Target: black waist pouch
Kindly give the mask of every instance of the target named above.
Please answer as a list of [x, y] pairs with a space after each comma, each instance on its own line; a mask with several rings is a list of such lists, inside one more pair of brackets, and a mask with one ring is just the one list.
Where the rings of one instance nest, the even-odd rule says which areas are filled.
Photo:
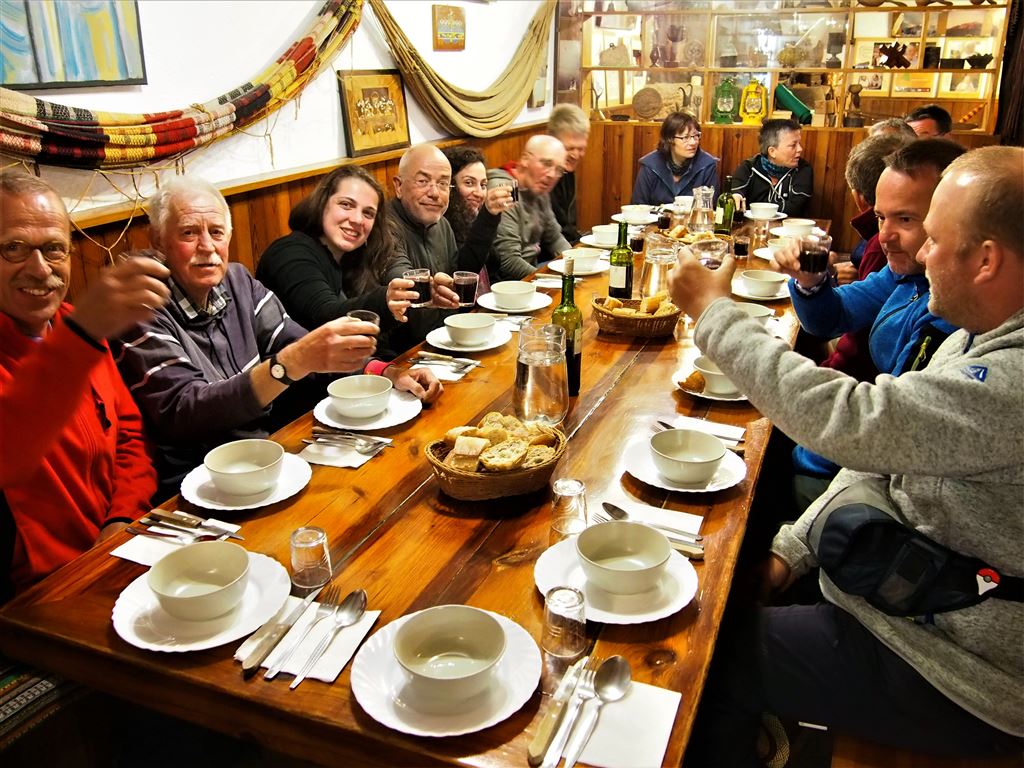
[[862, 597], [879, 610], [892, 616], [912, 616], [956, 610], [974, 605], [991, 598], [1024, 602], [1024, 579], [1003, 575], [980, 559], [960, 554], [940, 545], [904, 524], [895, 517], [888, 496], [867, 480], [843, 490], [819, 513], [810, 529], [809, 543], [826, 575], [842, 592]]

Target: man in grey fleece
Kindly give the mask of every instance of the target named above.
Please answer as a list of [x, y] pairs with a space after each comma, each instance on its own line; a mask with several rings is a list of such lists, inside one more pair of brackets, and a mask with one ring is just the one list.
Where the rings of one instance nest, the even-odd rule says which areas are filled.
[[552, 210], [549, 195], [565, 171], [566, 150], [560, 141], [552, 136], [536, 135], [528, 140], [519, 161], [488, 172], [488, 186], [495, 186], [513, 179], [518, 181], [519, 201], [506, 209], [502, 215], [491, 251], [489, 265], [497, 264], [497, 280], [518, 280], [533, 274], [540, 262], [556, 258], [571, 247], [565, 238]]
[[[767, 570], [769, 586], [779, 591], [818, 565], [808, 541], [810, 525], [835, 495], [863, 480], [885, 495], [903, 524], [951, 551], [980, 559], [1005, 576], [1024, 576], [1024, 202], [1024, 149], [990, 146], [969, 152], [951, 163], [934, 193], [925, 225], [929, 238], [918, 254], [931, 284], [929, 310], [961, 328], [944, 341], [926, 369], [865, 384], [797, 355], [727, 299], [734, 265], [730, 257], [717, 272], [707, 271], [686, 251], [669, 285], [674, 302], [698, 321], [693, 335], [699, 348], [710, 356], [763, 413], [792, 438], [844, 466], [827, 490], [793, 525], [784, 526], [774, 540]], [[756, 636], [725, 643], [716, 657], [690, 756], [700, 765], [754, 766], [754, 743], [761, 711], [789, 719], [809, 721], [902, 748], [954, 755], [1020, 754], [1024, 731], [1024, 604], [995, 597], [966, 608], [909, 618], [890, 616], [840, 589], [822, 572], [818, 578], [826, 603], [758, 608]]]

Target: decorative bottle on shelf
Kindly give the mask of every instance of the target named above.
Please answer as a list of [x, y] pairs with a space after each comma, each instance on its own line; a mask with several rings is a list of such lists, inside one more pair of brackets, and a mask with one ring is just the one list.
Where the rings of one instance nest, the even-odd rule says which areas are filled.
[[633, 254], [628, 241], [628, 224], [624, 221], [619, 223], [618, 241], [616, 247], [612, 250], [610, 255], [609, 288], [608, 292], [610, 297], [628, 301], [632, 296], [633, 270]]
[[715, 215], [715, 224], [714, 229], [715, 233], [723, 234], [727, 235], [731, 233], [735, 211], [735, 200], [731, 192], [732, 180], [731, 175], [727, 175], [723, 189], [717, 200]]
[[566, 346], [565, 357], [569, 396], [578, 396], [580, 389], [583, 328], [583, 320], [581, 311], [574, 303], [574, 271], [572, 259], [566, 259], [562, 280], [561, 303], [553, 310], [551, 322], [565, 329]]

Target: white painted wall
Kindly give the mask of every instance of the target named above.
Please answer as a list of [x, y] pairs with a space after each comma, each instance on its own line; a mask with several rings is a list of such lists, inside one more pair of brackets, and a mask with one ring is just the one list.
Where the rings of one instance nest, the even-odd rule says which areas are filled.
[[[96, 110], [136, 113], [176, 109], [215, 98], [258, 74], [308, 28], [321, 0], [139, 0], [139, 11], [148, 83], [144, 85], [31, 92], [44, 100]], [[296, 99], [265, 120], [246, 127], [244, 135], [236, 135], [190, 153], [184, 160], [187, 171], [223, 187], [258, 176], [271, 176], [321, 164], [346, 155], [336, 71], [352, 69], [388, 69], [396, 67], [367, 3], [359, 26], [349, 42]], [[460, 52], [433, 52], [431, 0], [388, 0], [387, 6], [413, 44], [442, 77], [459, 86], [475, 90], [487, 88], [506, 67], [542, 0], [499, 0], [494, 3], [442, 1], [466, 9], [467, 48]], [[127, 196], [148, 195], [155, 186], [155, 171], [132, 175], [127, 171], [98, 172], [42, 166], [42, 175], [58, 188], [74, 213], [123, 202]], [[421, 109], [406, 89], [411, 142], [430, 141], [446, 136]], [[550, 65], [547, 104], [542, 108], [522, 111], [515, 124], [545, 120], [551, 105]], [[165, 163], [161, 174], [174, 174], [173, 167]], [[553, 62], [553, 33], [548, 58]]]

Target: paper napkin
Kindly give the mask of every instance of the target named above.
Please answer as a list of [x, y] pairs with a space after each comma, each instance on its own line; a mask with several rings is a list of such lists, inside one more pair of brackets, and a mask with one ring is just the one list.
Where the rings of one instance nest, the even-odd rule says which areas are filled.
[[690, 429], [712, 434], [720, 438], [727, 446], [734, 447], [745, 437], [745, 427], [722, 424], [717, 422], [691, 417], [678, 415], [665, 421], [680, 429]]
[[623, 700], [602, 705], [597, 726], [581, 755], [580, 763], [606, 768], [645, 768], [662, 765], [672, 728], [681, 698], [681, 693], [633, 681]]
[[559, 276], [537, 275], [534, 280], [534, 284], [539, 288], [549, 289], [556, 288], [561, 288], [561, 277]]
[[[110, 552], [111, 555], [147, 566], [151, 566], [164, 556], [181, 545], [173, 540], [141, 535], [136, 535]], [[212, 523], [219, 528], [236, 532], [240, 529], [239, 525], [209, 518], [208, 522]], [[180, 531], [175, 530], [156, 525], [147, 527], [156, 532], [174, 535], [181, 535]]]
[[[379, 616], [381, 611], [367, 611], [357, 623], [340, 630], [307, 677], [330, 683], [334, 681], [351, 658]], [[295, 676], [301, 670], [317, 645], [333, 628], [333, 621], [329, 618], [318, 623], [304, 639], [281, 672]], [[262, 667], [269, 668], [275, 664], [281, 656], [289, 652], [295, 640], [303, 635], [315, 619], [318, 604], [314, 601], [264, 661]], [[234, 655], [235, 660], [242, 661], [270, 630], [273, 625], [269, 622], [239, 646]], [[289, 597], [275, 618], [280, 619], [286, 616], [301, 603], [301, 598]]]
[[469, 367], [458, 373], [453, 367], [446, 365], [421, 365], [413, 365], [411, 369], [426, 369], [431, 371], [441, 382], [453, 382], [458, 381], [463, 378], [466, 374], [475, 369], [476, 366]]
[[627, 498], [609, 498], [608, 500], [622, 508], [629, 514], [630, 518], [640, 522], [669, 526], [695, 535], [699, 534], [703, 519], [700, 515], [674, 510], [659, 508]]
[[[370, 460], [373, 456], [359, 454], [353, 446], [318, 443], [306, 446], [298, 455], [310, 463], [347, 468], [358, 468]], [[377, 438], [383, 440], [387, 438]]]

